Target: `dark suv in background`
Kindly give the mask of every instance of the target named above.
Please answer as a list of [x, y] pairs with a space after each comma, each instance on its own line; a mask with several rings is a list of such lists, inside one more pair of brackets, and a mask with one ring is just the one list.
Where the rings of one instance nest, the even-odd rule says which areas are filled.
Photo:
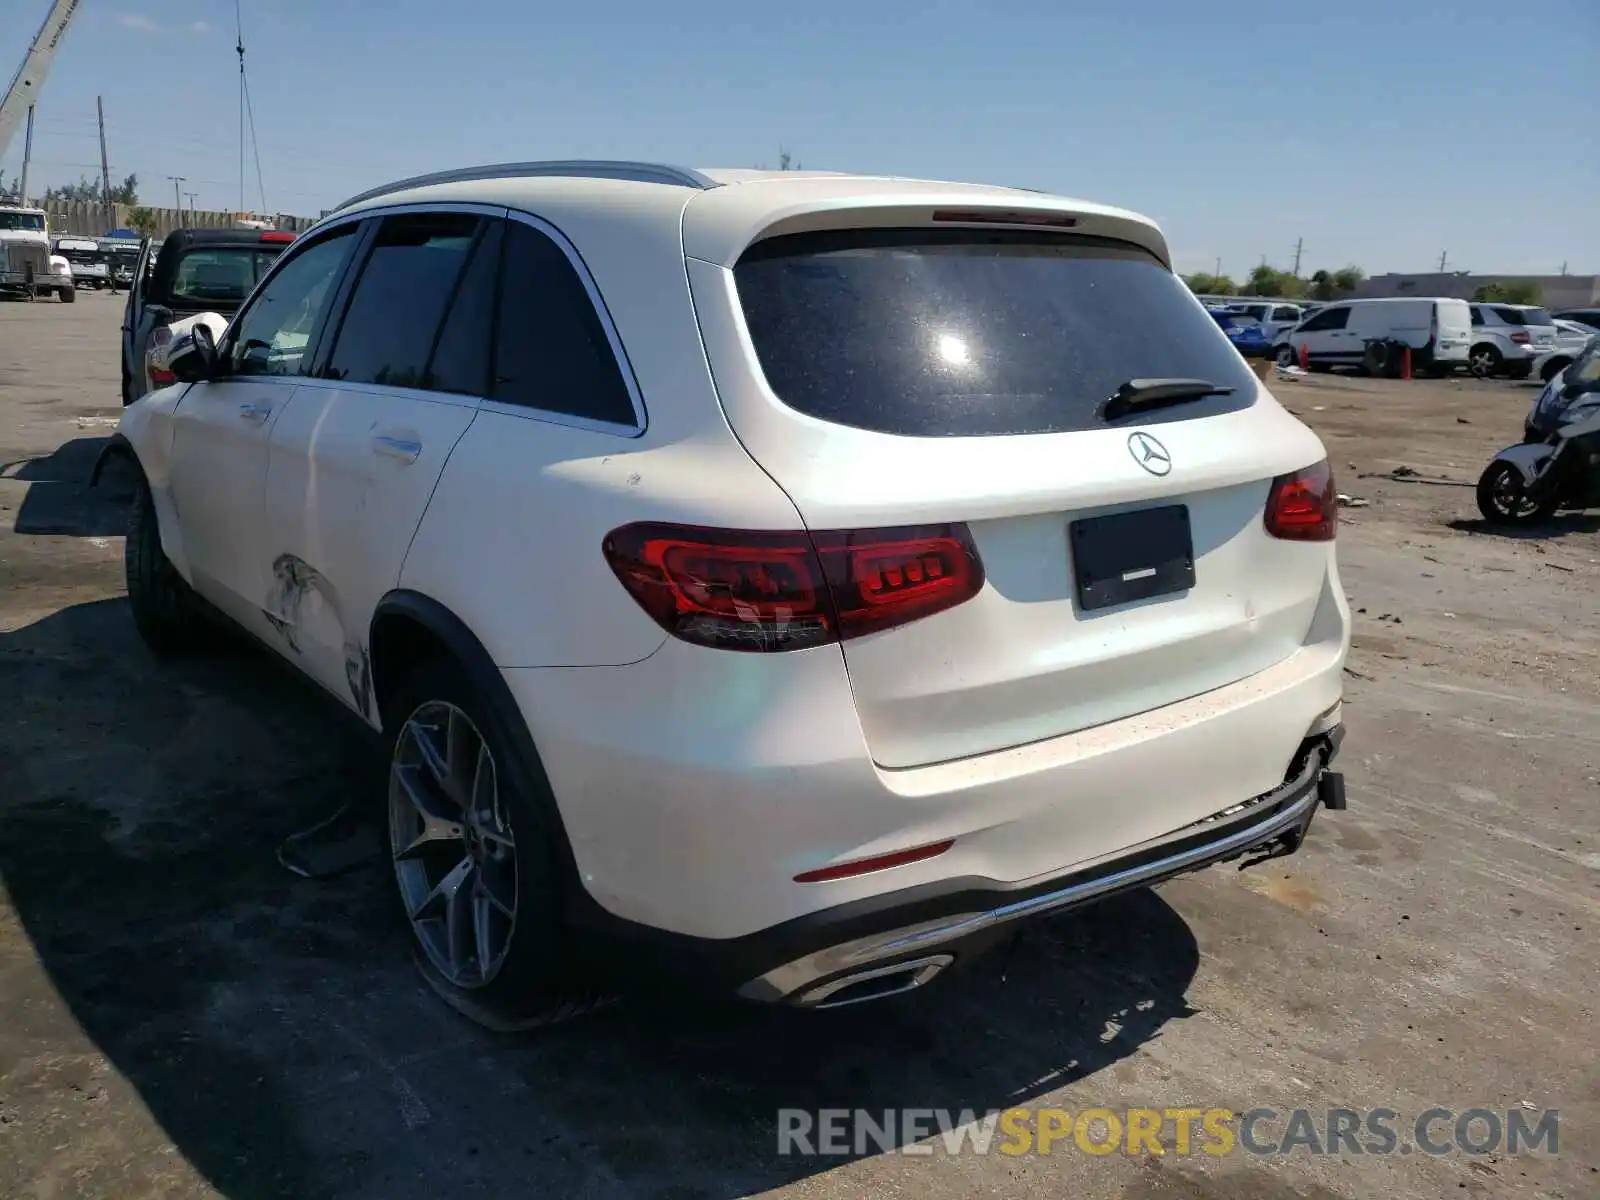
[[125, 407], [149, 391], [174, 381], [163, 372], [153, 376], [147, 362], [150, 349], [166, 340], [171, 323], [202, 312], [214, 312], [231, 318], [274, 261], [294, 239], [294, 233], [250, 230], [184, 229], [175, 231], [158, 244], [145, 239], [141, 244], [122, 324], [122, 394]]

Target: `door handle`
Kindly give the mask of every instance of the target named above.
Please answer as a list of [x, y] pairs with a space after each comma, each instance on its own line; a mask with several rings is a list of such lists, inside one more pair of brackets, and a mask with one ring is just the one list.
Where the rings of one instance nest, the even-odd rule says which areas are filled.
[[264, 423], [273, 411], [273, 407], [270, 403], [260, 402], [247, 402], [241, 404], [238, 411], [241, 418], [256, 424]]
[[419, 456], [423, 448], [420, 440], [392, 435], [375, 435], [372, 441], [373, 448], [376, 453], [397, 459], [408, 464], [414, 462]]

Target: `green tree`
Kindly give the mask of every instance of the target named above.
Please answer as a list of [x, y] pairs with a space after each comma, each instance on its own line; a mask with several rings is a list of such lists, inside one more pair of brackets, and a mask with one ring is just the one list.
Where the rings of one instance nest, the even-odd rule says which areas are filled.
[[133, 206], [140, 204], [137, 193], [138, 178], [136, 174], [130, 173], [125, 179], [122, 184], [111, 189], [110, 196], [112, 203]]
[[1229, 276], [1199, 272], [1182, 278], [1193, 292], [1199, 294], [1228, 296], [1238, 294], [1237, 284]]
[[102, 198], [100, 185], [82, 176], [77, 183], [61, 185], [57, 187], [47, 189], [44, 194], [45, 201], [80, 202], [99, 202]]
[[1265, 298], [1296, 298], [1305, 291], [1305, 283], [1291, 274], [1263, 264], [1253, 269], [1245, 285], [1245, 294]]
[[1319, 301], [1329, 301], [1335, 299], [1337, 295], [1337, 286], [1332, 275], [1328, 271], [1319, 269], [1311, 275], [1310, 285], [1308, 290], [1310, 298]]
[[1479, 286], [1475, 291], [1472, 298], [1474, 302], [1538, 305], [1542, 303], [1542, 287], [1534, 280], [1512, 280], [1510, 281], [1495, 281]]
[[4, 173], [0, 171], [0, 203], [20, 204], [21, 200], [20, 193], [20, 178], [14, 178], [12, 182], [8, 184], [5, 179]]
[[1363, 270], [1353, 265], [1348, 265], [1332, 273], [1332, 280], [1340, 296], [1346, 296], [1355, 292], [1365, 280], [1366, 276]]
[[151, 237], [157, 232], [158, 223], [154, 213], [149, 207], [141, 206], [134, 208], [128, 217], [129, 226], [145, 237]]

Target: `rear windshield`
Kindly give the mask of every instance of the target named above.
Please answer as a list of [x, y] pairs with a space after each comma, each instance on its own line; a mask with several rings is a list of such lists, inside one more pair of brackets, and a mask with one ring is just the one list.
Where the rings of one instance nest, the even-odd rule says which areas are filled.
[[1256, 381], [1228, 340], [1183, 282], [1146, 251], [1125, 243], [1027, 232], [877, 230], [782, 236], [753, 246], [734, 269], [737, 289], [757, 356], [771, 389], [791, 409], [836, 424], [906, 436], [983, 436], [1063, 432], [1101, 427], [1097, 408], [1127, 381], [1138, 378], [1197, 378], [1235, 389], [1232, 393], [1142, 415], [1144, 425], [1239, 410], [1253, 403]]
[[182, 255], [175, 264], [167, 291], [170, 300], [180, 303], [227, 304], [238, 307], [281, 252], [281, 247], [267, 251], [258, 246], [242, 245], [237, 247], [197, 247]]
[[1553, 321], [1549, 313], [1541, 308], [1516, 308], [1505, 306], [1493, 306], [1493, 311], [1508, 324], [1519, 325], [1552, 325]]

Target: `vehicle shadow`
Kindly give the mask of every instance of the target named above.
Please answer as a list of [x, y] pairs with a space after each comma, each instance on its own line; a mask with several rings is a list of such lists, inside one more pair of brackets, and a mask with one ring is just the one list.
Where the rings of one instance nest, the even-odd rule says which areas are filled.
[[1544, 541], [1580, 534], [1600, 532], [1600, 515], [1582, 512], [1562, 512], [1541, 523], [1527, 526], [1514, 526], [1493, 524], [1480, 518], [1461, 518], [1448, 520], [1443, 524], [1456, 531], [1521, 541]]
[[0, 727], [1, 880], [25, 937], [0, 907], [0, 960], [10, 1013], [55, 1014], [0, 1023], [0, 1079], [16, 1064], [101, 1054], [126, 1083], [105, 1105], [74, 1104], [65, 1077], [7, 1087], [7, 1162], [0, 1165], [0, 1194], [29, 1194], [64, 1170], [91, 1194], [134, 1193], [147, 1175], [168, 1195], [174, 1162], [159, 1151], [165, 1137], [205, 1184], [229, 1196], [430, 1198], [443, 1194], [730, 1198], [751, 1195], [881, 1150], [869, 1141], [836, 1158], [779, 1153], [780, 1109], [927, 1109], [983, 1113], [1021, 1104], [1117, 1062], [1185, 1015], [1199, 950], [1186, 922], [1154, 892], [1138, 891], [1043, 925], [1016, 947], [911, 997], [820, 1014], [636, 999], [567, 1027], [513, 1038], [485, 1033], [447, 1009], [418, 980], [382, 861], [318, 883], [293, 879], [274, 860], [279, 840], [382, 779], [373, 740], [329, 721], [320, 696], [251, 649], [176, 664], [154, 661], [139, 643], [122, 600], [79, 604], [0, 638], [0, 693], [12, 698]]
[[30, 483], [15, 517], [14, 528], [18, 534], [78, 536], [82, 537], [121, 536], [127, 527], [128, 503], [135, 482], [121, 463], [108, 463], [99, 486], [90, 487], [90, 477], [97, 458], [108, 443], [109, 437], [92, 436], [71, 439], [46, 456], [0, 465], [0, 475]]

